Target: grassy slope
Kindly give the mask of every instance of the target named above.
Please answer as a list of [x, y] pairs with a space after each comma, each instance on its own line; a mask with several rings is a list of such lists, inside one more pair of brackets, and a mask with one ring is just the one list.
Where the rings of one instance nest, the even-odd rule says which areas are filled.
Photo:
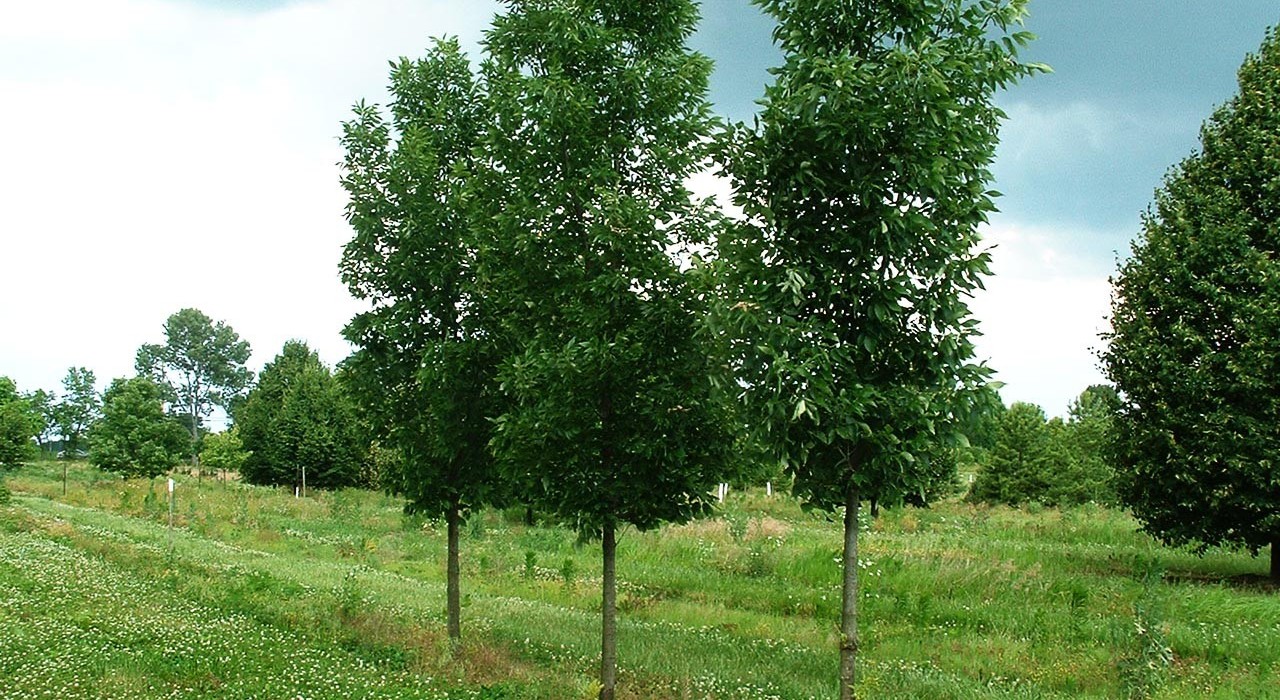
[[[477, 519], [463, 533], [466, 648], [453, 654], [443, 640], [443, 529], [402, 517], [398, 500], [365, 492], [320, 493], [302, 501], [282, 492], [233, 484], [181, 482], [171, 550], [161, 483], [123, 483], [76, 466], [68, 496], [61, 497], [60, 467], [35, 465], [8, 478], [18, 497], [0, 516], [0, 675], [0, 697], [292, 697], [590, 698], [598, 643], [598, 547], [575, 547], [571, 533], [552, 527], [526, 528], [492, 512]], [[1263, 571], [1263, 561], [1219, 550], [1202, 559], [1157, 546], [1121, 514], [1097, 508], [1032, 513], [946, 504], [933, 510], [896, 510], [869, 526], [863, 562], [863, 694], [868, 697], [969, 698], [1183, 697], [1280, 698], [1280, 596], [1240, 584]], [[732, 497], [722, 518], [653, 532], [623, 534], [619, 547], [622, 689], [626, 698], [833, 698], [840, 536], [835, 523], [802, 512], [786, 498]]]

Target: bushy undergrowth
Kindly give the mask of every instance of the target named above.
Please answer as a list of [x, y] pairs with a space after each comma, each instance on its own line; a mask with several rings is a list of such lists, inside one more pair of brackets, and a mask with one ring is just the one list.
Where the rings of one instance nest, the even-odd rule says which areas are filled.
[[[96, 688], [109, 687], [119, 697], [221, 697], [295, 697], [254, 682], [249, 675], [307, 697], [343, 697], [341, 689], [369, 683], [363, 698], [398, 692], [433, 697], [535, 700], [591, 697], [598, 658], [599, 551], [558, 526], [524, 526], [522, 519], [484, 511], [464, 531], [464, 648], [452, 651], [443, 634], [444, 526], [403, 516], [401, 501], [366, 491], [319, 492], [303, 500], [284, 490], [179, 479], [172, 550], [165, 502], [146, 483], [99, 478], [92, 469], [73, 466], [67, 498], [62, 500], [60, 467], [33, 465], [11, 475], [15, 504], [0, 511], [0, 537], [16, 554], [0, 561], [0, 586], [22, 598], [0, 612], [5, 677], [33, 678], [67, 698], [100, 697]], [[932, 509], [896, 508], [864, 523], [861, 692], [865, 697], [946, 698], [1280, 697], [1273, 673], [1280, 659], [1280, 606], [1274, 592], [1245, 586], [1265, 567], [1247, 556], [1217, 549], [1204, 558], [1159, 547], [1122, 513], [1095, 506], [1027, 511], [945, 502]], [[632, 700], [834, 698], [840, 530], [837, 522], [803, 512], [793, 500], [752, 491], [732, 493], [719, 517], [647, 533], [625, 531], [619, 541], [621, 698]], [[296, 678], [283, 679], [281, 667], [297, 647], [324, 663], [298, 666]], [[65, 596], [34, 580], [40, 566], [69, 583]], [[79, 655], [90, 662], [65, 669], [50, 660]], [[43, 626], [66, 632], [51, 641], [40, 635]], [[173, 625], [174, 632], [146, 633], [148, 625]], [[326, 690], [330, 674], [342, 675], [340, 689]]]

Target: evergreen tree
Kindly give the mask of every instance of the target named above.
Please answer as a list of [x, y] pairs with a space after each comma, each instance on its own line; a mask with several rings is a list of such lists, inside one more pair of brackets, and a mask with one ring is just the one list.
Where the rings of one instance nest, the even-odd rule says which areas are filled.
[[292, 340], [286, 342], [280, 354], [265, 366], [258, 383], [248, 394], [236, 417], [239, 437], [246, 454], [241, 469], [242, 478], [251, 483], [269, 485], [304, 485], [309, 487], [332, 488], [356, 485], [365, 455], [352, 405], [330, 371], [304, 342]]
[[1016, 402], [1000, 416], [988, 465], [978, 474], [968, 496], [972, 501], [1018, 505], [1034, 500], [1042, 501], [1050, 488], [1054, 472], [1062, 470], [1064, 454], [1054, 440], [1061, 437], [1047, 424], [1044, 411], [1033, 403]]

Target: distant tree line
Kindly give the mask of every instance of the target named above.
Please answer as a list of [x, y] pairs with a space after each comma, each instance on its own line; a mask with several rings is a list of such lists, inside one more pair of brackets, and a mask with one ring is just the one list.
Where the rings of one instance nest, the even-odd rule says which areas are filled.
[[[92, 370], [71, 367], [63, 381], [63, 392], [19, 393], [13, 381], [0, 376], [0, 467], [12, 467], [36, 457], [82, 459], [125, 478], [154, 478], [186, 462], [200, 474], [233, 471], [255, 485], [301, 485], [304, 473], [309, 485], [319, 488], [379, 485], [373, 476], [370, 433], [340, 380], [302, 341], [288, 341], [255, 384], [246, 364], [250, 347], [225, 322], [215, 322], [197, 309], [183, 309], [170, 316], [165, 324], [166, 343], [144, 345], [138, 350], [137, 375], [113, 380], [100, 396]], [[228, 414], [230, 428], [220, 433], [208, 433], [205, 423], [218, 407]]]

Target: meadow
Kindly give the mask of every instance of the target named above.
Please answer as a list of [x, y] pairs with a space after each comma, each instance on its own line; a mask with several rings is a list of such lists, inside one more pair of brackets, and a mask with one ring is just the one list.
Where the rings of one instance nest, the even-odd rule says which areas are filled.
[[[178, 475], [172, 530], [164, 481], [122, 481], [82, 464], [73, 464], [64, 496], [61, 464], [35, 463], [6, 477], [14, 498], [0, 509], [0, 698], [391, 698], [553, 700], [594, 697], [599, 643], [599, 548], [552, 524], [524, 525], [522, 509], [483, 512], [467, 523], [462, 539], [465, 644], [455, 651], [444, 638], [444, 525], [404, 516], [398, 498], [356, 489], [307, 494]], [[1264, 580], [1265, 560], [1223, 549], [1202, 556], [1159, 546], [1121, 512], [1091, 505], [1067, 510], [990, 508], [949, 501], [930, 509], [896, 508], [863, 525], [861, 698], [1280, 698], [1280, 594]], [[733, 491], [715, 518], [649, 532], [623, 531], [618, 549], [620, 697], [634, 699], [801, 700], [836, 696], [840, 526], [836, 520], [803, 510], [787, 496]]]

